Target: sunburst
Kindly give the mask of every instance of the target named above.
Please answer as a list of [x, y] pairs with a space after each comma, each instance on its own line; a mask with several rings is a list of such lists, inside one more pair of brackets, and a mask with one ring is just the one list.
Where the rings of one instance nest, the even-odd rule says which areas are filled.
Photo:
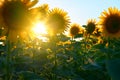
[[45, 29], [45, 24], [41, 22], [37, 22], [33, 28], [32, 27], [33, 32], [37, 35], [47, 34], [46, 27]]

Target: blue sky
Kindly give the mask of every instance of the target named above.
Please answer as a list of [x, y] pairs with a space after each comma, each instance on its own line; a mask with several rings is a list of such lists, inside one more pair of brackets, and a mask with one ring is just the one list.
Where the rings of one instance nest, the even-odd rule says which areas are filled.
[[108, 9], [108, 7], [118, 7], [116, 8], [120, 9], [120, 0], [40, 0], [39, 3], [39, 4], [43, 4], [45, 3], [49, 4], [50, 9], [55, 8], [53, 7], [57, 7], [63, 9], [67, 12], [68, 12], [68, 14], [70, 17], [72, 23], [78, 23], [82, 25], [86, 24], [88, 19], [95, 19], [99, 20], [99, 18], [98, 18], [103, 11]]

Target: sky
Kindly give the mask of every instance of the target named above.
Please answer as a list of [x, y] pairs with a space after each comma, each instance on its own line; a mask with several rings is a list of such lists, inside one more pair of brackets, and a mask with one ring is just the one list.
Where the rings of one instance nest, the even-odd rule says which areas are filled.
[[77, 23], [83, 25], [85, 25], [89, 19], [94, 19], [99, 20], [99, 17], [103, 11], [108, 9], [110, 7], [115, 7], [119, 9], [120, 9], [120, 0], [40, 0], [38, 4], [40, 5], [46, 3], [49, 5], [50, 9], [57, 7], [62, 9], [66, 11], [67, 13], [68, 11], [68, 17], [69, 15], [72, 23]]

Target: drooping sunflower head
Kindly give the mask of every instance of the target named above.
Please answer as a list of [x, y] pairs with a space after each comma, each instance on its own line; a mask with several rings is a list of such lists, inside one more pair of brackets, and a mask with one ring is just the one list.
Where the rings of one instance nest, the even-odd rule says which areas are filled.
[[[1, 26], [8, 30], [8, 36], [12, 34], [14, 34], [10, 39], [14, 36], [14, 38], [18, 38], [17, 37], [19, 34], [20, 33], [23, 31], [27, 30], [30, 26], [32, 26], [33, 17], [31, 17], [31, 15], [30, 11], [29, 11], [32, 6], [36, 4], [38, 0], [35, 0], [31, 2], [31, 0], [5, 0], [1, 3], [3, 4], [0, 6], [0, 19], [1, 17], [0, 22], [0, 24], [2, 24]], [[14, 32], [16, 33], [13, 33]]]
[[48, 14], [47, 20], [47, 24], [45, 25], [47, 25], [47, 29], [48, 33], [54, 35], [52, 34], [56, 34], [64, 32], [68, 26], [70, 22], [69, 16], [66, 14], [68, 13], [63, 10], [58, 8], [53, 8], [55, 9], [50, 10]]
[[69, 32], [70, 36], [74, 37], [76, 35], [80, 33], [81, 30], [82, 32], [82, 29], [80, 25], [75, 23], [71, 25], [70, 28]]
[[30, 10], [34, 16], [38, 16], [36, 17], [38, 20], [42, 20], [41, 21], [46, 19], [47, 14], [49, 10], [49, 8], [48, 4], [43, 4], [38, 7], [34, 8]]
[[115, 7], [113, 8], [110, 7], [110, 9], [109, 7], [107, 12], [105, 9], [104, 13], [103, 11], [100, 17], [100, 22], [99, 22], [102, 27], [102, 30], [103, 36], [111, 38], [119, 38], [120, 36], [120, 11], [116, 8]]
[[96, 25], [96, 23], [95, 19], [90, 19], [90, 21], [89, 19], [86, 27], [86, 30], [88, 34], [92, 34], [95, 29]]
[[100, 37], [101, 35], [101, 31], [102, 33], [101, 28], [100, 26], [96, 26], [96, 27], [93, 33], [95, 37]]

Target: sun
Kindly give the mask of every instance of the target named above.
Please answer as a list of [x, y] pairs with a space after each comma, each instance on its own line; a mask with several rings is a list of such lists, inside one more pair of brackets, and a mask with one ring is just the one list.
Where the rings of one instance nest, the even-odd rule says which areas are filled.
[[43, 42], [47, 42], [48, 41], [47, 37], [43, 36], [47, 34], [46, 27], [45, 28], [46, 25], [42, 22], [38, 22], [36, 23], [35, 23], [34, 27], [32, 29], [34, 37], [39, 39], [43, 41]]
[[40, 35], [47, 34], [46, 27], [45, 29], [45, 24], [40, 22], [36, 22], [38, 23], [35, 23], [35, 25], [32, 29], [33, 31], [36, 35]]

